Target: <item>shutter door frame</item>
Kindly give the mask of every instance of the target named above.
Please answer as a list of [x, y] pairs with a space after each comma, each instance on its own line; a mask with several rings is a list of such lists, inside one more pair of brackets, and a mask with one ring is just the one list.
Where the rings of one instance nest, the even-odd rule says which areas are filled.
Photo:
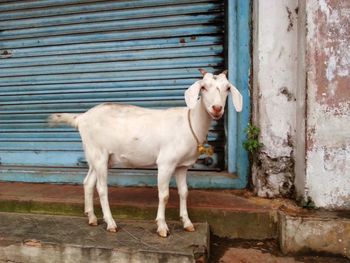
[[[245, 63], [242, 67], [237, 60], [242, 58], [227, 56], [229, 75], [232, 82], [244, 93], [248, 86], [248, 80], [247, 76], [238, 76], [234, 80], [230, 77], [242, 73], [247, 73], [249, 68], [249, 51], [246, 50], [246, 46], [249, 41], [249, 27], [241, 28], [248, 22], [250, 13], [249, 4], [247, 1], [236, 0], [232, 1], [227, 0], [225, 4], [227, 8], [226, 13], [226, 25], [228, 29], [227, 41], [228, 49], [232, 54], [236, 54], [236, 51], [241, 51], [245, 56]], [[228, 147], [226, 151], [228, 171], [218, 172], [205, 171], [197, 172], [191, 172], [189, 178], [189, 185], [193, 187], [206, 188], [244, 188], [247, 181], [246, 173], [248, 165], [238, 143], [237, 147]], [[62, 167], [58, 164], [60, 171], [57, 173], [57, 168], [43, 167], [9, 166], [2, 166], [0, 170], [0, 181], [27, 181], [32, 182], [81, 183], [82, 179], [85, 175], [87, 169], [77, 168]], [[119, 170], [111, 172], [109, 184], [126, 185], [156, 185], [156, 178], [153, 171], [145, 170]], [[242, 130], [243, 125], [233, 125], [229, 122], [226, 127], [228, 136], [228, 144], [242, 141], [244, 137]], [[228, 106], [228, 119], [244, 120], [247, 120], [248, 114], [236, 115], [231, 106]], [[246, 35], [244, 40], [237, 33], [239, 29], [243, 29], [248, 30]], [[11, 74], [20, 76], [19, 70], [14, 70]], [[74, 158], [74, 152], [68, 154], [67, 158]], [[238, 159], [243, 161], [241, 165], [237, 164]], [[161, 74], [166, 74], [166, 70], [160, 70]], [[30, 164], [30, 156], [21, 156], [28, 159]], [[245, 104], [248, 103], [246, 99], [247, 94], [243, 94], [245, 98]], [[54, 154], [46, 158], [55, 158]], [[249, 104], [244, 109], [249, 111]], [[237, 9], [239, 14], [242, 10], [242, 14], [237, 15], [236, 11]], [[74, 178], [70, 177], [69, 174], [74, 174]], [[237, 172], [242, 175], [237, 177]], [[235, 24], [235, 27], [230, 26]], [[45, 51], [50, 53], [50, 50]]]

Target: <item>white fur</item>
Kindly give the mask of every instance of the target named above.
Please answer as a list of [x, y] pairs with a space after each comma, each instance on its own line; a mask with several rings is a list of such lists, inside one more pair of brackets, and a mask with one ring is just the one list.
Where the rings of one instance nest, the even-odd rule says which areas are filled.
[[[112, 217], [108, 202], [107, 179], [107, 168], [116, 165], [127, 167], [137, 167], [141, 168], [158, 166], [158, 189], [159, 203], [157, 215], [158, 234], [163, 237], [167, 237], [168, 229], [165, 219], [165, 209], [169, 196], [169, 182], [172, 176], [175, 175], [180, 199], [180, 215], [184, 228], [189, 231], [194, 231], [193, 225], [188, 216], [186, 201], [188, 193], [186, 175], [188, 168], [195, 163], [199, 155], [197, 151], [197, 144], [190, 130], [187, 115], [189, 108], [191, 109], [191, 119], [193, 128], [201, 143], [205, 140], [212, 118], [218, 119], [223, 115], [226, 98], [228, 94], [228, 87], [232, 92], [234, 105], [239, 112], [242, 108], [242, 97], [235, 87], [228, 81], [225, 74], [213, 75], [204, 71], [204, 77], [191, 86], [185, 93], [185, 99], [188, 107], [171, 108], [164, 110], [149, 109], [133, 106], [108, 103], [99, 105], [80, 115], [63, 113], [51, 115], [49, 119], [50, 123], [65, 123], [78, 128], [81, 136], [87, 161], [89, 165], [89, 171], [84, 181], [85, 203], [85, 212], [89, 219], [89, 224], [94, 225], [98, 223], [93, 208], [93, 189], [96, 184], [102, 208], [104, 219], [107, 224], [107, 230], [116, 231], [116, 223]], [[222, 110], [218, 112], [213, 111], [213, 106], [221, 106]], [[200, 91], [201, 95], [198, 100]]]

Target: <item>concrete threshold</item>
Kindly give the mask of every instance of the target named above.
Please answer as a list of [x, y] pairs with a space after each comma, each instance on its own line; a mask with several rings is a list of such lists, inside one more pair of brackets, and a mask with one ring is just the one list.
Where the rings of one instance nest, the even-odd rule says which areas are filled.
[[94, 227], [88, 226], [83, 218], [77, 217], [6, 213], [0, 212], [0, 262], [24, 262], [28, 263], [61, 262], [69, 263], [90, 262], [128, 262], [132, 263], [147, 262], [207, 262], [209, 254], [209, 226], [205, 223], [195, 224], [196, 232], [185, 232], [180, 224], [171, 222], [168, 224], [171, 235], [167, 238], [161, 238], [156, 235], [156, 229], [153, 223], [142, 221], [119, 221], [117, 234], [106, 232], [103, 224]]

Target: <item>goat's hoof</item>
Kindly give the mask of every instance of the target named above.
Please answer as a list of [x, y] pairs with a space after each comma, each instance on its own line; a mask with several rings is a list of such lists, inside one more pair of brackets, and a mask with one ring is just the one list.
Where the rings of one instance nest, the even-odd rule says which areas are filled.
[[184, 230], [188, 232], [194, 232], [195, 230], [194, 226], [193, 225], [189, 225], [191, 226], [184, 227]]
[[161, 230], [157, 231], [158, 235], [163, 238], [166, 238], [168, 235], [168, 231], [164, 229], [165, 230]]
[[98, 226], [98, 225], [97, 221], [93, 221], [88, 223], [90, 224], [88, 225], [93, 226]]
[[91, 226], [97, 226], [98, 224], [97, 218], [95, 217], [94, 217], [90, 219], [89, 220], [88, 224]]
[[108, 233], [109, 232], [116, 233], [117, 231], [117, 227], [109, 227], [111, 228], [107, 228]]

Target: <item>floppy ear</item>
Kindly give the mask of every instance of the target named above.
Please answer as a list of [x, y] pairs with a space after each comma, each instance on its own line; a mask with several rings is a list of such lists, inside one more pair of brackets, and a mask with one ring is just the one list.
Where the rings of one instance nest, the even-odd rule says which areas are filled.
[[234, 85], [230, 84], [230, 89], [232, 100], [232, 101], [237, 112], [241, 112], [242, 111], [243, 103], [243, 98], [241, 94]]
[[201, 88], [201, 80], [197, 81], [188, 88], [185, 92], [185, 101], [188, 108], [193, 109], [195, 106], [197, 102], [199, 93]]

